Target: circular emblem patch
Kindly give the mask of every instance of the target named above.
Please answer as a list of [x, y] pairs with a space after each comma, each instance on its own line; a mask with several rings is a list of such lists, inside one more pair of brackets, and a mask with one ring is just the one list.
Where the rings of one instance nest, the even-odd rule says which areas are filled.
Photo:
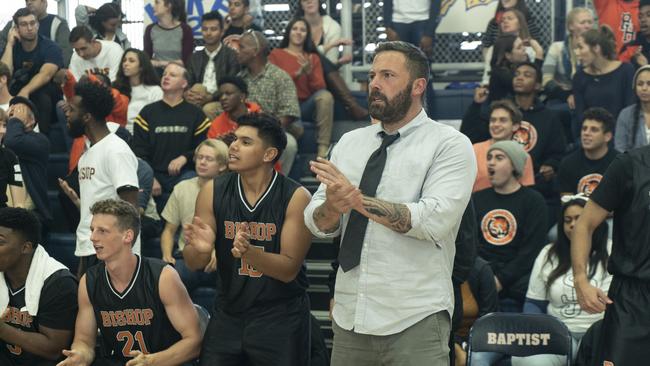
[[518, 130], [514, 132], [512, 140], [517, 142], [521, 144], [526, 152], [530, 152], [536, 145], [537, 141], [537, 132], [534, 126], [528, 122], [522, 121]]
[[581, 178], [578, 183], [577, 188], [577, 193], [583, 193], [587, 196], [590, 196], [596, 188], [602, 179], [603, 175], [596, 173], [592, 173], [594, 174], [589, 174]]
[[505, 245], [510, 243], [516, 235], [517, 227], [517, 223], [515, 217], [509, 211], [502, 209], [496, 209], [487, 213], [483, 218], [481, 222], [481, 228], [484, 239], [489, 243], [495, 245]]

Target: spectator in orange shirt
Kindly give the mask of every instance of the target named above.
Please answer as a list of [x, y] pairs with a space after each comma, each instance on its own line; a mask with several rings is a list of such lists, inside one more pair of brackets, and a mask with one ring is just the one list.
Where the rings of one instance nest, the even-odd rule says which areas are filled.
[[[472, 192], [476, 192], [491, 187], [490, 178], [487, 167], [487, 153], [491, 145], [499, 141], [511, 141], [514, 134], [520, 127], [522, 119], [522, 114], [518, 107], [510, 100], [497, 100], [490, 105], [489, 131], [491, 138], [487, 140], [473, 145], [478, 167], [476, 179], [473, 187]], [[527, 186], [531, 186], [535, 184], [532, 161], [531, 157], [526, 152], [526, 159], [522, 175], [517, 177], [520, 184]]]
[[250, 101], [246, 101], [248, 94], [248, 89], [246, 83], [242, 78], [235, 76], [225, 76], [219, 80], [218, 85], [219, 102], [220, 102], [224, 112], [214, 119], [207, 133], [207, 138], [216, 138], [223, 139], [228, 145], [232, 140], [226, 136], [232, 133], [237, 127], [237, 119], [242, 116], [249, 113], [256, 113], [261, 111], [261, 107], [257, 104]]
[[294, 18], [287, 26], [280, 46], [272, 51], [269, 56], [269, 61], [288, 73], [294, 82], [299, 100], [302, 120], [315, 120], [317, 127], [318, 156], [325, 158], [329, 149], [333, 124], [334, 104], [333, 96], [326, 88], [322, 66], [318, 52], [313, 42], [310, 27], [305, 18]]
[[629, 62], [636, 51], [637, 47], [628, 47], [622, 51], [622, 47], [625, 43], [629, 43], [634, 40], [639, 29], [639, 0], [592, 0], [598, 17], [599, 26], [605, 24], [612, 29], [615, 35], [616, 47], [619, 61]]

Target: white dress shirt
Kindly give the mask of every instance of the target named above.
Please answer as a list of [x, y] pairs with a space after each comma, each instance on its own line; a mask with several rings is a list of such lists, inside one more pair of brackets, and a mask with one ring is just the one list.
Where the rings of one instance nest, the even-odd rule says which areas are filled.
[[213, 52], [209, 52], [206, 47], [204, 50], [208, 57], [208, 62], [207, 62], [202, 83], [206, 88], [207, 92], [211, 94], [215, 93], [218, 88], [216, 83], [218, 82], [217, 77], [221, 77], [215, 74], [214, 59], [221, 49], [222, 45], [220, 44]]
[[[388, 335], [400, 332], [430, 315], [443, 310], [453, 313], [454, 299], [451, 279], [456, 237], [462, 215], [469, 200], [477, 168], [472, 146], [469, 139], [451, 127], [432, 121], [423, 109], [413, 120], [399, 130], [400, 136], [388, 149], [388, 156], [376, 197], [389, 202], [406, 204], [410, 211], [412, 229], [403, 235], [371, 220], [367, 227], [359, 266], [345, 272], [338, 270], [336, 281], [333, 317], [337, 324], [344, 329], [371, 335]], [[331, 160], [353, 185], [358, 186], [368, 158], [381, 144], [380, 123], [346, 133], [334, 148]], [[304, 212], [306, 226], [318, 237], [333, 237], [344, 231], [350, 214], [342, 215], [340, 229], [328, 234], [320, 231], [314, 223], [313, 212], [326, 198], [325, 188], [322, 183]]]

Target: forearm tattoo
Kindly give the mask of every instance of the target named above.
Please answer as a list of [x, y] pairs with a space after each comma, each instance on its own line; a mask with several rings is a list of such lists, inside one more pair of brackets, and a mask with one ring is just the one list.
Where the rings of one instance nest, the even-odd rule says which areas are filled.
[[328, 218], [323, 204], [315, 209], [313, 215], [314, 221], [316, 225], [322, 232], [327, 233], [331, 233], [337, 230], [339, 226], [339, 219], [332, 223], [328, 223]]
[[364, 197], [363, 204], [366, 211], [377, 218], [375, 221], [381, 223], [390, 228], [394, 231], [400, 233], [407, 233], [411, 228], [411, 222], [410, 211], [405, 204], [393, 203], [370, 197]]

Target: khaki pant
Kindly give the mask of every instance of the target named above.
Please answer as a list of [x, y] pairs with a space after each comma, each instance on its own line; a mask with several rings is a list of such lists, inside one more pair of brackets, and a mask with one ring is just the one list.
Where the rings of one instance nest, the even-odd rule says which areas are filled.
[[448, 340], [450, 333], [450, 321], [449, 314], [444, 310], [429, 316], [399, 333], [386, 336], [377, 336], [361, 334], [342, 329], [333, 321], [334, 342], [330, 366], [449, 366], [449, 353]]

